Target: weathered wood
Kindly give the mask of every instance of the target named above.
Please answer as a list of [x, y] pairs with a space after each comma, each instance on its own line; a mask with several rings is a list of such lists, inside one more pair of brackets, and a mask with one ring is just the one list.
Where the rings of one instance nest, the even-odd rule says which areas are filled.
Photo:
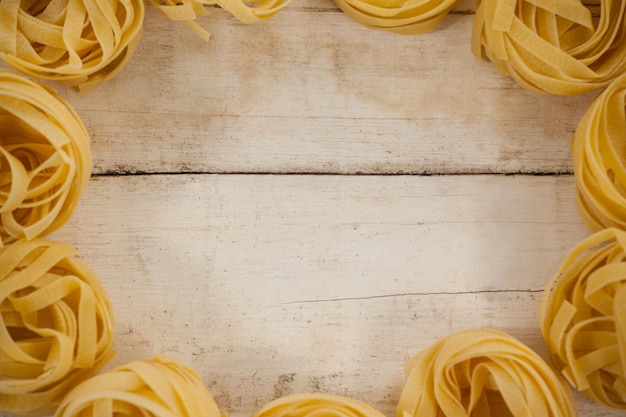
[[[539, 333], [538, 308], [544, 286], [572, 246], [589, 233], [575, 211], [572, 176], [427, 176], [211, 175], [150, 175], [94, 178], [71, 222], [52, 237], [76, 245], [83, 259], [97, 271], [110, 295], [116, 316], [118, 356], [110, 366], [157, 353], [170, 353], [186, 361], [200, 373], [223, 410], [236, 417], [248, 415], [271, 399], [293, 392], [324, 391], [363, 399], [391, 417], [403, 383], [403, 361], [423, 347], [452, 332], [466, 328], [491, 327], [509, 332], [542, 354], [544, 346]], [[600, 415], [603, 409], [580, 399], [582, 415]]]
[[[167, 21], [149, 6], [144, 35], [136, 55], [117, 77], [85, 95], [58, 86], [59, 93], [75, 107], [92, 136], [94, 176], [72, 221], [51, 237], [75, 245], [102, 280], [114, 305], [117, 356], [107, 368], [156, 353], [170, 353], [187, 362], [200, 373], [223, 410], [235, 417], [245, 417], [275, 397], [301, 391], [323, 391], [360, 398], [392, 417], [403, 382], [402, 363], [418, 350], [456, 330], [491, 326], [508, 332], [543, 354], [537, 311], [544, 286], [571, 247], [588, 234], [575, 208], [574, 180], [571, 174], [569, 140], [593, 96], [551, 97], [525, 91], [486, 62], [477, 61], [468, 49], [475, 1], [462, 0], [438, 29], [425, 35], [407, 37], [364, 28], [344, 15], [331, 0], [297, 0], [273, 19], [250, 27], [217, 8], [199, 22], [214, 35], [206, 44], [181, 23]], [[580, 416], [615, 417], [619, 414], [577, 397]], [[541, 175], [458, 175], [532, 173]]]
[[[284, 301], [308, 300], [309, 291], [316, 291], [320, 299], [358, 298], [381, 294], [459, 292], [513, 290], [520, 291], [539, 291], [570, 246], [588, 234], [576, 210], [572, 177], [482, 176], [270, 176], [258, 175], [224, 176], [139, 176], [94, 178], [72, 222], [59, 232], [67, 240], [82, 247], [82, 252], [106, 269], [109, 262], [116, 259], [136, 271], [159, 275], [178, 272], [182, 266], [233, 276], [254, 275], [256, 283], [307, 279], [300, 293], [288, 292]], [[369, 282], [361, 286], [342, 285], [336, 274], [357, 280], [366, 274]], [[249, 288], [251, 298], [255, 296], [257, 288]]]
[[468, 44], [474, 15], [460, 12], [449, 15], [437, 30], [423, 35], [410, 37], [364, 28], [343, 14], [330, 0], [300, 5], [296, 2], [268, 22], [245, 26], [217, 7], [199, 21], [214, 37], [206, 44], [182, 23], [165, 20], [153, 7], [148, 7], [144, 35], [135, 57], [116, 78], [86, 95], [63, 89], [61, 93], [77, 108], [93, 138], [95, 173], [163, 172], [234, 173], [439, 173], [571, 173], [569, 140], [592, 97], [550, 97], [522, 90], [513, 80], [498, 73], [490, 63], [474, 59]]

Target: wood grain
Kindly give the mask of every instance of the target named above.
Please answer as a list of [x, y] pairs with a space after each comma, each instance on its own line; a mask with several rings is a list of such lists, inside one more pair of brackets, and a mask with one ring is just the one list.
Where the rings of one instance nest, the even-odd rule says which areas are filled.
[[[199, 22], [213, 34], [206, 44], [183, 24], [166, 20], [149, 6], [142, 40], [135, 56], [117, 77], [85, 95], [56, 86], [84, 120], [92, 139], [94, 175], [71, 222], [51, 237], [77, 246], [83, 259], [99, 274], [110, 296], [116, 317], [116, 357], [107, 368], [159, 353], [171, 353], [197, 369], [222, 409], [234, 417], [246, 417], [270, 400], [294, 392], [322, 391], [359, 398], [392, 417], [404, 379], [402, 367], [406, 359], [439, 338], [464, 328], [491, 327], [506, 331], [544, 355], [537, 310], [545, 286], [567, 252], [588, 233], [577, 212], [568, 142], [593, 96], [551, 97], [525, 91], [486, 62], [477, 60], [468, 49], [475, 2], [462, 0], [436, 31], [412, 38], [371, 30], [352, 21], [329, 0], [297, 0], [273, 19], [257, 25], [243, 25], [216, 6]], [[615, 417], [619, 414], [578, 397], [579, 416]]]
[[[403, 361], [420, 349], [451, 332], [467, 328], [490, 327], [509, 332], [539, 352], [544, 352], [538, 325], [538, 309], [543, 289], [568, 250], [588, 233], [575, 210], [572, 176], [383, 176], [289, 175], [147, 175], [94, 178], [70, 224], [53, 237], [74, 244], [106, 285], [116, 314], [118, 355], [111, 366], [158, 353], [170, 353], [188, 362], [201, 374], [223, 410], [236, 417], [247, 415], [273, 398], [293, 392], [324, 391], [366, 400], [391, 417], [403, 383]], [[580, 399], [581, 410], [602, 410]]]
[[183, 24], [166, 20], [150, 6], [145, 21], [145, 33], [135, 56], [118, 77], [86, 95], [62, 89], [62, 95], [70, 100], [86, 123], [93, 138], [95, 174], [144, 172], [243, 173], [439, 174], [480, 173], [571, 173], [569, 141], [592, 96], [550, 97], [522, 90], [513, 80], [498, 73], [490, 63], [477, 60], [470, 52], [469, 43], [473, 14], [460, 12], [449, 15], [438, 29], [425, 35], [409, 37], [365, 28], [348, 18], [329, 0], [290, 6], [272, 20], [256, 25], [243, 25], [219, 8], [200, 21], [214, 36], [206, 44]]

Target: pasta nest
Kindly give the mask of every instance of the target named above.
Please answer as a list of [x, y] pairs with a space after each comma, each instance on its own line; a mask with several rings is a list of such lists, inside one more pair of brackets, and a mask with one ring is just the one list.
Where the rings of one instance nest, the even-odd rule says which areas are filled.
[[0, 5], [0, 16], [2, 20], [0, 27], [0, 58], [17, 70], [27, 75], [37, 78], [52, 80], [64, 85], [75, 86], [83, 91], [87, 91], [103, 81], [110, 78], [121, 69], [131, 56], [140, 38], [144, 18], [145, 8], [143, 0], [1, 0]]
[[605, 229], [590, 236], [578, 244], [566, 257], [547, 288], [542, 301], [541, 316], [541, 328], [552, 362], [574, 387], [593, 400], [610, 407], [626, 409], [626, 232], [616, 229]]
[[124, 416], [181, 417], [221, 417], [217, 405], [196, 373], [177, 359], [162, 355], [149, 359], [138, 360], [93, 377], [80, 384], [67, 395], [55, 413], [55, 417], [101, 417]]
[[218, 6], [230, 13], [242, 22], [249, 24], [255, 23], [272, 18], [279, 11], [289, 4], [293, 0], [262, 0], [254, 2], [250, 2], [242, 0], [150, 0], [151, 4], [157, 8], [164, 16], [171, 20], [180, 21], [185, 23], [198, 35], [205, 41], [210, 40], [210, 33], [201, 27], [196, 21], [198, 17], [210, 14], [205, 6]]
[[369, 0], [334, 0], [341, 10], [356, 21], [365, 26], [374, 29], [379, 29], [405, 35], [413, 35], [425, 33], [437, 27], [458, 1], [458, 0]]
[[267, 404], [260, 410], [255, 413], [252, 417], [314, 417], [318, 416], [335, 417], [384, 417], [384, 415], [370, 406], [357, 400], [342, 396], [328, 394], [314, 393], [308, 394], [296, 394], [290, 395], [274, 400]]
[[624, 139], [626, 135], [626, 99], [626, 73], [613, 82], [599, 95], [594, 100], [579, 123], [572, 141], [572, 154], [576, 185], [578, 208], [587, 225], [594, 231], [609, 227], [626, 228], [626, 155], [624, 151]]
[[495, 330], [482, 329], [458, 332], [441, 339], [408, 360], [405, 367], [408, 377], [398, 404], [397, 417], [439, 416], [454, 417], [485, 416], [513, 417], [530, 416], [559, 417], [572, 417], [577, 414], [570, 388], [536, 353], [511, 336]]
[[52, 232], [67, 222], [73, 213], [80, 196], [89, 180], [92, 166], [89, 136], [82, 122], [71, 106], [51, 91], [38, 84], [18, 75], [0, 70], [0, 245], [23, 238], [30, 239]]
[[0, 249], [0, 411], [21, 415], [35, 415], [50, 414], [66, 393], [76, 384], [89, 376], [113, 356], [111, 345], [113, 334], [113, 321], [111, 308], [105, 292], [93, 271], [85, 264], [74, 257], [76, 250], [69, 245], [39, 238], [31, 241], [21, 240]]
[[489, 59], [500, 72], [511, 76], [522, 86], [531, 90], [557, 95], [571, 95], [580, 94], [604, 87], [626, 70], [626, 0], [596, 0], [584, 2], [580, 0], [544, 0], [540, 1], [508, 0], [478, 0], [472, 36], [472, 51], [476, 57]]

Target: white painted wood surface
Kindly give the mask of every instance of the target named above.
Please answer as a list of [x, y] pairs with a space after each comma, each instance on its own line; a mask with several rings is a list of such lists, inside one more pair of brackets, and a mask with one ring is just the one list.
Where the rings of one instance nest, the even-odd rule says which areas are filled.
[[238, 173], [456, 173], [571, 173], [569, 138], [592, 97], [550, 97], [521, 90], [510, 78], [499, 75], [490, 63], [474, 59], [469, 46], [473, 14], [450, 14], [438, 30], [421, 36], [408, 37], [367, 29], [349, 19], [328, 0], [294, 3], [270, 21], [248, 27], [218, 8], [199, 22], [212, 33], [212, 41], [205, 43], [183, 24], [166, 20], [153, 8], [148, 8], [143, 39], [134, 58], [119, 77], [85, 96], [64, 90], [64, 96], [74, 104], [93, 135], [95, 173], [157, 172]]
[[[245, 417], [275, 397], [295, 392], [323, 391], [362, 399], [392, 417], [404, 379], [403, 361], [440, 337], [465, 328], [492, 327], [508, 332], [543, 354], [537, 316], [542, 291], [565, 254], [588, 233], [576, 210], [568, 140], [594, 95], [564, 98], [529, 93], [470, 54], [469, 41], [473, 2], [462, 1], [438, 30], [421, 36], [405, 37], [364, 28], [342, 14], [330, 0], [297, 0], [273, 20], [247, 27], [217, 8], [200, 23], [213, 33], [212, 41], [204, 43], [182, 24], [167, 21], [149, 7], [139, 52], [118, 77], [86, 95], [58, 87], [76, 109], [92, 135], [94, 175], [71, 222], [50, 237], [75, 245], [103, 282], [113, 303], [117, 330], [115, 345], [118, 354], [107, 368], [146, 356], [169, 352], [197, 369], [222, 409], [234, 417]], [[577, 396], [580, 416], [614, 417], [619, 414]]]
[[[404, 379], [403, 360], [442, 336], [465, 328], [494, 327], [508, 332], [541, 352], [543, 344], [539, 335], [538, 308], [542, 290], [571, 244], [587, 234], [575, 211], [571, 177], [473, 176], [175, 175], [95, 177], [71, 223], [53, 236], [80, 248], [83, 258], [99, 273], [111, 297], [117, 321], [116, 363], [161, 352], [177, 355], [199, 371], [222, 408], [235, 416], [247, 415], [279, 394], [319, 390], [363, 399], [392, 417]], [[587, 410], [602, 410], [580, 401]]]

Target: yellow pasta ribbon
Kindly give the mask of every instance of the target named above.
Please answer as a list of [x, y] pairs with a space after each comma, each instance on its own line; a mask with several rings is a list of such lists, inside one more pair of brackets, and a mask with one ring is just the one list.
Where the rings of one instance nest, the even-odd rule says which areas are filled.
[[210, 33], [201, 27], [196, 21], [197, 17], [208, 15], [209, 13], [205, 6], [218, 6], [230, 13], [242, 22], [249, 24], [255, 23], [272, 18], [277, 13], [293, 0], [262, 0], [258, 1], [230, 0], [150, 0], [151, 4], [157, 8], [167, 19], [185, 22], [191, 29], [205, 41], [210, 40]]
[[531, 416], [554, 417], [576, 417], [576, 409], [569, 387], [536, 353], [514, 338], [502, 332], [489, 329], [477, 329], [458, 332], [441, 339], [408, 360], [405, 366], [408, 376], [398, 404], [397, 417], [436, 417], [505, 416], [514, 417]]
[[66, 396], [55, 413], [55, 417], [112, 417], [116, 416], [187, 417], [220, 417], [220, 412], [214, 400], [203, 384], [201, 378], [190, 368], [177, 359], [163, 355], [148, 359], [138, 360], [93, 377], [80, 384]]
[[613, 408], [626, 409], [626, 231], [610, 228], [596, 232], [575, 246], [565, 258], [544, 293], [541, 308], [541, 328], [551, 360], [573, 386], [594, 401]]
[[472, 51], [476, 57], [490, 60], [499, 71], [512, 77], [522, 86], [530, 90], [557, 95], [573, 95], [585, 93], [604, 87], [626, 70], [626, 0], [600, 0], [584, 3], [580, 0], [478, 0], [472, 35]]
[[334, 0], [338, 7], [351, 18], [363, 25], [372, 29], [379, 29], [405, 35], [414, 35], [428, 32], [436, 28], [459, 0]]
[[384, 415], [370, 406], [357, 400], [347, 397], [335, 395], [319, 393], [303, 393], [299, 394], [293, 394], [271, 401], [258, 411], [251, 417], [316, 417], [320, 416], [333, 417], [384, 417]]
[[626, 73], [614, 81], [601, 93], [594, 100], [579, 123], [571, 144], [578, 208], [586, 224], [594, 231], [610, 227], [626, 229], [626, 111]]
[[82, 91], [88, 91], [101, 82], [112, 77], [124, 66], [131, 56], [140, 38], [145, 11], [144, 0], [1, 0], [0, 5], [0, 58], [17, 70], [32, 77], [53, 80], [63, 85], [76, 86]]
[[28, 241], [20, 240], [0, 249], [0, 412], [7, 412], [19, 415], [40, 415], [52, 413], [62, 398], [78, 383], [87, 378], [112, 357], [113, 318], [109, 300], [96, 275], [86, 264], [74, 257], [76, 250], [69, 245], [40, 238]]
[[78, 200], [89, 180], [92, 166], [89, 136], [82, 122], [71, 106], [52, 91], [19, 75], [0, 70], [0, 243], [8, 243], [22, 238], [30, 239], [47, 234], [57, 229], [67, 222], [75, 210]]

